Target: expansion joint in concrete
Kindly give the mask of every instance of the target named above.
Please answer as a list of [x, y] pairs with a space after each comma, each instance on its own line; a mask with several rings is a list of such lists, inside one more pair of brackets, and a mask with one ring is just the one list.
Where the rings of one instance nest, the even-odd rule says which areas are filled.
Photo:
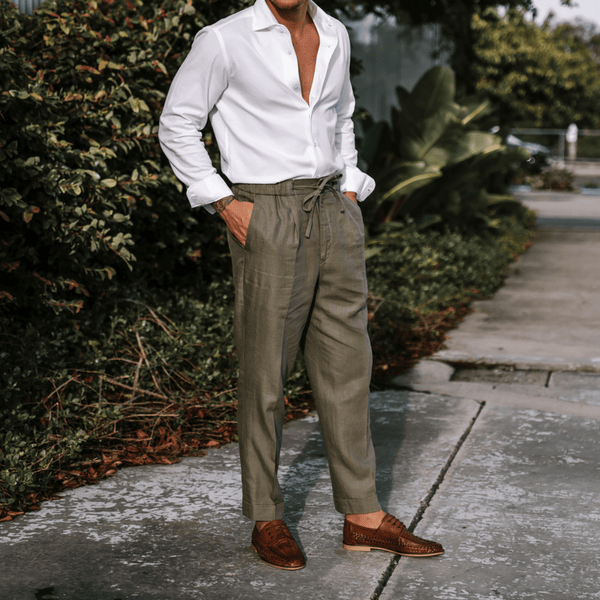
[[[474, 416], [459, 439], [439, 473], [438, 476], [421, 502], [415, 514], [408, 527], [409, 531], [414, 532], [414, 530], [423, 517], [425, 512], [443, 481], [454, 460], [470, 434], [477, 420], [481, 414], [486, 404], [485, 400], [479, 403], [479, 408]], [[388, 566], [382, 574], [377, 586], [369, 600], [378, 600], [383, 592], [401, 558], [399, 555], [394, 555]]]

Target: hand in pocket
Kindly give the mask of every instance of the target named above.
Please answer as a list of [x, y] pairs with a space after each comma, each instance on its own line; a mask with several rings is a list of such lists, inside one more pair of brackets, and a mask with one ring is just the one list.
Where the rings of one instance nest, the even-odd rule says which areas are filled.
[[229, 230], [242, 245], [245, 245], [247, 233], [254, 206], [252, 202], [243, 202], [233, 199], [226, 207], [218, 211], [225, 222]]

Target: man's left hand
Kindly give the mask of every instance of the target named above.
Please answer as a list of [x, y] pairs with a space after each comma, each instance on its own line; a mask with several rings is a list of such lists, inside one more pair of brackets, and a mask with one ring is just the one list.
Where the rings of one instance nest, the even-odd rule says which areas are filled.
[[346, 196], [354, 202], [357, 203], [357, 197], [355, 192], [346, 191], [344, 194]]

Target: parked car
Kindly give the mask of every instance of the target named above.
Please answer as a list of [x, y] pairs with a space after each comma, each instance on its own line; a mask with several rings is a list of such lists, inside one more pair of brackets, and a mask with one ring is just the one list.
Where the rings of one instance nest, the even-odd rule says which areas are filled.
[[543, 145], [535, 143], [529, 142], [524, 141], [511, 134], [509, 134], [506, 139], [506, 145], [511, 146], [522, 147], [529, 151], [533, 158], [539, 157], [539, 159], [543, 158], [547, 160], [551, 154], [551, 150], [547, 147]]
[[[506, 145], [509, 147], [518, 147], [526, 149], [530, 153], [530, 157], [527, 161], [525, 168], [530, 174], [539, 174], [543, 168], [549, 166], [549, 159], [552, 153], [550, 149], [544, 145], [531, 142], [526, 142], [511, 134], [506, 137]], [[496, 133], [500, 130], [496, 127], [492, 129], [492, 133]]]

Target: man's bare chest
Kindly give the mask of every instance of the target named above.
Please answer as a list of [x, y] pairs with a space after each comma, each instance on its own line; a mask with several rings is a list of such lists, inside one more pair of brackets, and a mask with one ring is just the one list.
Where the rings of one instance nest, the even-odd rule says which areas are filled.
[[297, 58], [303, 100], [309, 103], [310, 93], [314, 77], [320, 43], [319, 35], [314, 23], [306, 28], [302, 36], [293, 36], [292, 41]]

